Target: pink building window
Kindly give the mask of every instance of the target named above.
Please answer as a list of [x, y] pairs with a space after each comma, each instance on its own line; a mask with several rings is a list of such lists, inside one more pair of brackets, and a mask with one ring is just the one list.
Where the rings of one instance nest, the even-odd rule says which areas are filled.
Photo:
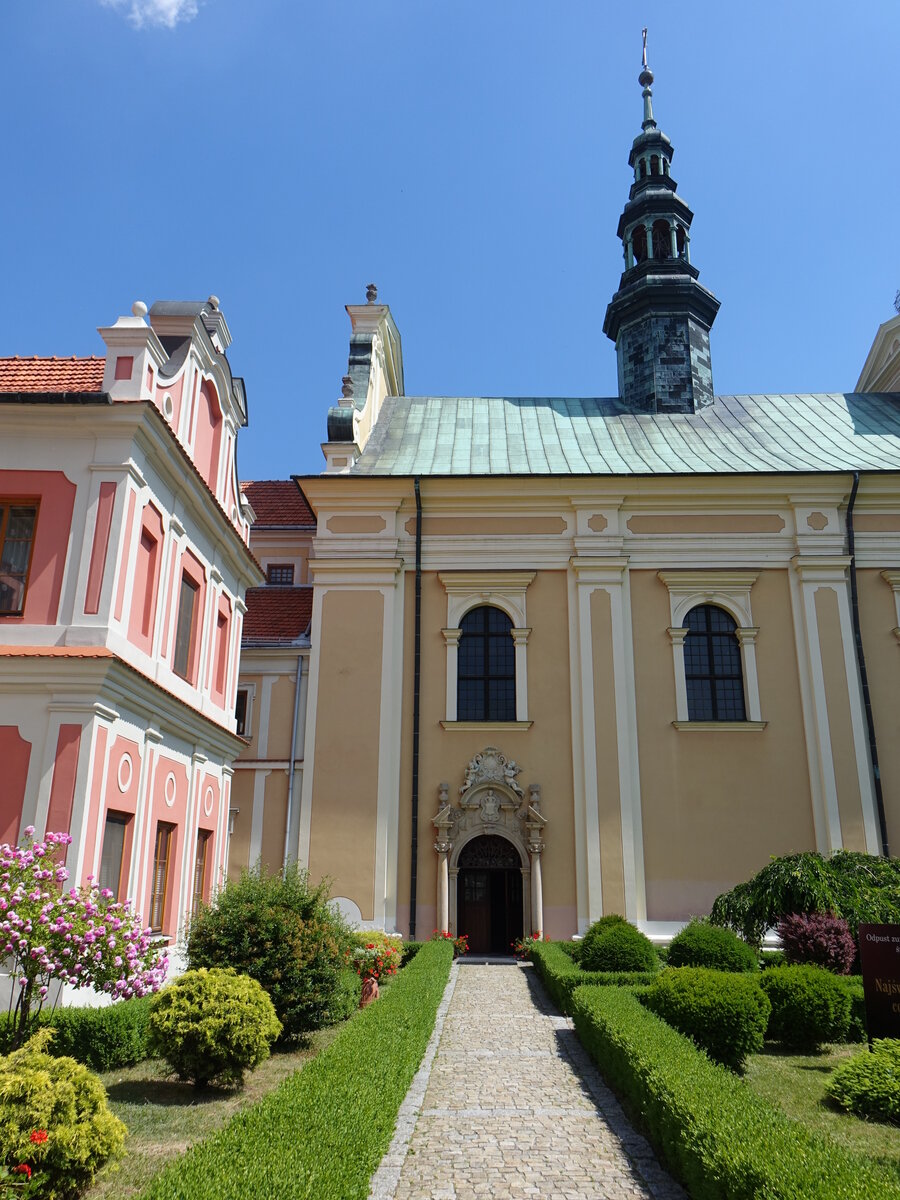
[[199, 830], [197, 844], [192, 885], [191, 916], [197, 916], [201, 905], [206, 899], [206, 892], [210, 845], [212, 837], [212, 832], [207, 830]]
[[155, 842], [149, 913], [149, 925], [153, 932], [162, 932], [166, 916], [166, 912], [175, 827], [171, 824], [160, 822], [157, 826]]
[[0, 501], [0, 615], [19, 615], [23, 611], [38, 508], [33, 504], [23, 504]]
[[173, 668], [176, 674], [187, 680], [191, 680], [194, 673], [195, 647], [198, 622], [197, 617], [198, 600], [200, 589], [199, 585], [188, 573], [183, 572], [181, 582], [176, 630]]
[[99, 880], [100, 889], [110, 889], [118, 900], [123, 898], [127, 881], [123, 874], [131, 837], [131, 815], [124, 813], [108, 812], [106, 816], [102, 847]]

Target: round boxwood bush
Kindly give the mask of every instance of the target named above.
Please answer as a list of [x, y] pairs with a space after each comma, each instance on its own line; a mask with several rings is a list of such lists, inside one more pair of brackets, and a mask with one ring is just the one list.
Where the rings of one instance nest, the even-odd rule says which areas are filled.
[[758, 970], [758, 961], [755, 951], [730, 930], [694, 919], [671, 941], [666, 962], [671, 966], [689, 966], [704, 967], [731, 972], [744, 972]]
[[851, 993], [846, 981], [819, 967], [808, 965], [777, 967], [762, 973], [760, 981], [772, 1008], [767, 1034], [769, 1038], [797, 1048], [814, 1049], [821, 1043], [845, 1041], [851, 1022]]
[[295, 1040], [345, 1015], [346, 986], [342, 976], [351, 942], [348, 928], [328, 903], [327, 885], [311, 886], [306, 873], [293, 865], [283, 874], [267, 875], [260, 866], [227, 883], [212, 906], [204, 906], [190, 924], [187, 945], [188, 967], [232, 967], [260, 983], [270, 997], [283, 1028], [283, 1040]]
[[[106, 1091], [97, 1076], [68, 1056], [55, 1057], [46, 1052], [54, 1033], [50, 1028], [41, 1029], [20, 1049], [0, 1059], [0, 1162], [13, 1171], [22, 1164], [32, 1172], [30, 1195], [38, 1195], [47, 1200], [60, 1200], [76, 1195], [88, 1185], [99, 1168], [122, 1151], [127, 1130], [124, 1124], [109, 1110]], [[25, 1171], [11, 1177], [24, 1182]]]
[[584, 971], [605, 971], [612, 972], [635, 971], [653, 971], [659, 968], [659, 960], [652, 942], [634, 926], [619, 917], [606, 917], [593, 924], [586, 933], [582, 943], [580, 965]]
[[760, 988], [758, 979], [748, 973], [727, 973], [716, 969], [696, 967], [667, 967], [641, 995], [642, 1002], [670, 1025], [690, 1038], [716, 1061], [739, 1071], [747, 1056], [762, 1050], [770, 1009], [769, 1002]]
[[245, 1071], [267, 1058], [272, 1044], [282, 1030], [272, 1003], [259, 983], [230, 969], [211, 969], [201, 968], [186, 972], [164, 988], [153, 1000], [149, 1020], [149, 1048], [166, 1060], [180, 1079], [193, 1081], [197, 1087], [204, 1087], [210, 1082], [240, 1085]]
[[873, 1039], [871, 1054], [863, 1051], [835, 1070], [826, 1088], [826, 1095], [840, 1107], [862, 1118], [900, 1124], [900, 1039]]

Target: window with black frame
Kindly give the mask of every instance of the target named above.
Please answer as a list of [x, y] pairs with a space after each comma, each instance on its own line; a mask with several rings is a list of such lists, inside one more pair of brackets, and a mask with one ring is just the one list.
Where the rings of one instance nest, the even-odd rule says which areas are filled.
[[502, 610], [489, 606], [483, 606], [469, 611], [462, 619], [458, 655], [457, 719], [461, 721], [516, 721], [515, 648], [512, 636], [512, 621]]
[[684, 659], [689, 721], [741, 721], [746, 720], [741, 652], [736, 634], [737, 622], [724, 610], [712, 605], [702, 605], [690, 610], [684, 622], [689, 631], [684, 640]]

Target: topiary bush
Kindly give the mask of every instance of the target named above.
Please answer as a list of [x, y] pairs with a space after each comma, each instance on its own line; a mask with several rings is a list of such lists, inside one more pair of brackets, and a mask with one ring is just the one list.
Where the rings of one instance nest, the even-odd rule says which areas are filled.
[[838, 1106], [862, 1118], [900, 1124], [900, 1039], [873, 1039], [871, 1054], [863, 1051], [835, 1070], [826, 1088], [826, 1095]]
[[781, 940], [787, 962], [792, 965], [809, 964], [817, 965], [837, 974], [848, 975], [856, 957], [856, 944], [845, 919], [824, 913], [794, 913], [784, 917], [778, 922], [777, 931]]
[[767, 1031], [767, 1037], [789, 1046], [813, 1050], [822, 1043], [844, 1041], [848, 1033], [851, 1017], [851, 996], [846, 981], [819, 967], [808, 965], [778, 967], [761, 973], [760, 983], [771, 1004], [771, 1015]]
[[122, 1151], [127, 1130], [123, 1123], [110, 1112], [103, 1084], [85, 1067], [68, 1057], [55, 1057], [47, 1052], [54, 1031], [42, 1028], [20, 1049], [0, 1059], [0, 1162], [12, 1170], [24, 1163], [32, 1174], [30, 1195], [39, 1195], [44, 1200], [61, 1200], [75, 1195], [90, 1183], [98, 1168]]
[[704, 967], [731, 972], [748, 972], [758, 970], [758, 960], [755, 951], [730, 930], [694, 919], [673, 939], [668, 949], [667, 964], [674, 967], [689, 966]]
[[153, 1000], [149, 1020], [149, 1043], [152, 1049], [167, 1061], [180, 1079], [193, 1081], [200, 1089], [209, 1083], [240, 1084], [247, 1069], [255, 1066], [269, 1056], [271, 1046], [282, 1030], [270, 999], [258, 982], [231, 969], [200, 968], [185, 972], [162, 990]]
[[294, 1040], [344, 1015], [346, 953], [351, 947], [350, 933], [338, 914], [329, 907], [327, 885], [310, 886], [307, 873], [292, 865], [284, 875], [268, 875], [258, 866], [225, 886], [212, 906], [205, 906], [191, 923], [187, 943], [188, 967], [230, 967], [258, 981], [269, 995], [282, 1026], [284, 1040]]
[[731, 928], [750, 943], [758, 945], [767, 929], [774, 928], [782, 917], [795, 913], [832, 913], [847, 920], [853, 937], [857, 938], [859, 922], [900, 923], [900, 859], [841, 850], [830, 856], [809, 852], [775, 858], [750, 880], [717, 897], [710, 914], [711, 923]]
[[770, 1011], [770, 1004], [755, 978], [746, 973], [726, 973], [716, 969], [697, 967], [669, 967], [639, 996], [643, 1004], [678, 1031], [688, 1036], [716, 1061], [737, 1071], [741, 1070], [747, 1056], [762, 1049]]
[[624, 972], [659, 970], [659, 961], [655, 949], [649, 938], [635, 927], [621, 918], [607, 917], [600, 920], [590, 927], [583, 940], [579, 966], [586, 971]]

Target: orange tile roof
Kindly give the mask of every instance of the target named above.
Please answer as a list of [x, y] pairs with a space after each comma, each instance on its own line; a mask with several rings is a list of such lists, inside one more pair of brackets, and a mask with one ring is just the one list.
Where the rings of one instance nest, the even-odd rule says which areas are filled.
[[267, 481], [244, 481], [240, 483], [241, 490], [248, 498], [256, 514], [256, 525], [261, 526], [299, 526], [316, 527], [316, 519], [298, 485], [292, 480], [271, 480]]
[[15, 357], [0, 358], [0, 392], [8, 393], [25, 392], [34, 393], [101, 392], [106, 359], [97, 356], [61, 358], [36, 356], [27, 358]]
[[268, 586], [248, 589], [246, 593], [247, 612], [244, 618], [242, 644], [265, 643], [277, 643], [290, 644], [306, 633], [310, 623], [312, 611], [312, 586]]

